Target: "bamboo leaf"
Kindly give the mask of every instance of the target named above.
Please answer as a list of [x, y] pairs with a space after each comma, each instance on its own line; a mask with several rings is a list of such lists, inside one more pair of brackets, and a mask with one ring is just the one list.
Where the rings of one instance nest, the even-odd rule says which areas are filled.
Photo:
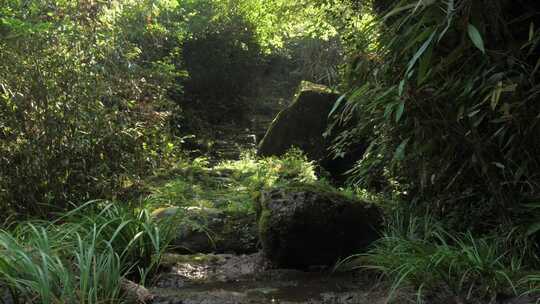
[[398, 96], [402, 96], [404, 91], [405, 85], [405, 81], [404, 79], [400, 81], [398, 89]]
[[405, 105], [403, 101], [398, 104], [398, 105], [395, 116], [395, 121], [398, 122], [399, 122], [404, 112]]
[[424, 53], [430, 45], [435, 35], [435, 31], [433, 31], [433, 32], [430, 36], [418, 50], [409, 62], [406, 74], [408, 74], [412, 70], [419, 59]]
[[492, 92], [491, 97], [491, 107], [494, 111], [495, 110], [499, 102], [502, 92], [502, 87], [503, 85], [501, 80], [497, 85], [494, 91]]
[[540, 232], [540, 222], [533, 224], [529, 227], [527, 231], [527, 235], [530, 236], [536, 234], [538, 232]]
[[408, 138], [407, 137], [396, 149], [394, 155], [394, 160], [403, 160], [405, 156], [405, 151], [408, 143], [410, 139]]
[[477, 110], [470, 112], [468, 115], [468, 117], [472, 117], [479, 113], [481, 110]]
[[446, 12], [447, 14], [446, 20], [447, 18], [447, 23], [445, 27], [439, 35], [438, 41], [440, 42], [450, 27], [451, 26], [455, 8], [454, 7], [454, 0], [448, 0]]
[[433, 47], [430, 47], [420, 61], [417, 76], [417, 85], [419, 86], [426, 80], [430, 70], [433, 52]]
[[532, 42], [534, 38], [535, 32], [534, 26], [534, 22], [532, 22], [530, 23], [529, 34], [529, 42]]
[[388, 120], [388, 118], [392, 116], [390, 116], [393, 110], [394, 103], [393, 105], [393, 103], [389, 103], [385, 108], [384, 116], [386, 120], [387, 118]]
[[477, 28], [473, 25], [472, 24], [468, 24], [468, 33], [469, 37], [475, 46], [481, 51], [485, 54], [485, 49], [484, 42], [480, 33]]
[[505, 167], [502, 163], [498, 162], [493, 162], [493, 164], [497, 167], [501, 169], [505, 169]]
[[534, 76], [540, 67], [540, 58], [538, 58], [538, 62], [537, 60], [535, 67], [534, 65], [533, 73], [532, 71], [531, 75]]
[[337, 109], [345, 99], [346, 94], [344, 94], [338, 98], [330, 112], [329, 111], [328, 117], [332, 116], [332, 115]]
[[516, 182], [520, 180], [524, 174], [527, 168], [527, 166], [526, 165], [522, 165], [517, 171], [514, 176], [514, 181]]
[[465, 110], [464, 106], [460, 106], [458, 110], [457, 119], [457, 121], [461, 120], [463, 118]]
[[419, 0], [416, 5], [413, 11], [414, 14], [420, 7], [421, 6], [426, 7], [435, 3], [435, 0]]
[[391, 17], [403, 11], [414, 9], [416, 5], [414, 4], [410, 4], [401, 7], [397, 7], [395, 8], [383, 17], [383, 20], [386, 20]]

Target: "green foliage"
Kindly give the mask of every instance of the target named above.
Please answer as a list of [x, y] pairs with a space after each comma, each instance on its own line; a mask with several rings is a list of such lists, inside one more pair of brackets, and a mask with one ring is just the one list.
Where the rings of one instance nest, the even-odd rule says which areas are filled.
[[238, 161], [227, 161], [217, 166], [218, 169], [230, 170], [238, 172], [232, 176], [252, 190], [259, 190], [275, 186], [286, 183], [297, 182], [309, 183], [314, 182], [318, 179], [315, 173], [315, 164], [307, 159], [301, 150], [293, 148], [284, 155], [280, 157], [268, 157], [260, 159], [256, 158], [253, 153], [247, 153]]
[[293, 150], [280, 158], [274, 157], [258, 159], [251, 153], [246, 153], [239, 161], [227, 161], [210, 168], [207, 163], [199, 159], [191, 163], [178, 164], [180, 170], [177, 177], [170, 181], [155, 186], [149, 199], [151, 205], [160, 207], [168, 205], [179, 206], [190, 206], [219, 208], [248, 213], [254, 213], [254, 202], [262, 190], [275, 186], [298, 182], [313, 183], [317, 181], [313, 164], [298, 150]]
[[[216, 16], [221, 17], [226, 16], [231, 13], [238, 16], [242, 16], [247, 23], [254, 25], [254, 33], [258, 43], [267, 55], [284, 47], [287, 40], [302, 37], [318, 37], [326, 39], [333, 37], [337, 34], [335, 26], [331, 23], [331, 19], [327, 18], [327, 10], [341, 1], [307, 1], [303, 0], [294, 2], [283, 0], [264, 1], [260, 0], [215, 0], [191, 1], [191, 3], [201, 6], [206, 4], [206, 12], [212, 11]], [[340, 8], [346, 5], [342, 4]]]
[[[11, 211], [19, 214], [46, 216], [50, 211], [67, 209], [70, 203], [97, 197], [112, 197], [129, 181], [145, 174], [173, 155], [175, 148], [167, 135], [168, 109], [167, 91], [173, 89], [177, 73], [172, 64], [172, 53], [158, 46], [171, 37], [159, 30], [159, 22], [151, 18], [156, 13], [148, 10], [149, 2], [124, 1], [107, 4], [73, 1], [51, 1], [31, 2], [14, 0], [5, 2], [0, 9], [0, 112], [0, 206], [4, 214]], [[158, 45], [151, 52], [139, 43], [150, 44]], [[165, 12], [167, 0], [155, 5]]]
[[388, 11], [363, 28], [357, 35], [357, 50], [350, 62], [346, 98], [334, 115], [337, 124], [354, 123], [335, 139], [334, 153], [340, 154], [353, 139], [368, 138], [371, 144], [363, 158], [351, 173], [353, 182], [366, 186], [396, 191], [417, 201], [432, 202], [431, 209], [458, 227], [474, 227], [484, 231], [495, 225], [505, 223], [514, 216], [514, 211], [520, 202], [537, 196], [539, 191], [538, 168], [538, 105], [535, 101], [538, 93], [537, 69], [539, 57], [538, 44], [540, 37], [532, 11], [538, 12], [538, 5], [525, 1], [403, 1], [375, 1], [375, 6], [388, 7]]
[[0, 9], [0, 145], [0, 206], [5, 213], [46, 216], [52, 212], [72, 208], [71, 203], [97, 198], [116, 198], [153, 170], [164, 165], [178, 154], [178, 145], [171, 135], [196, 130], [199, 124], [211, 130], [215, 122], [241, 122], [264, 90], [273, 94], [260, 99], [287, 98], [290, 92], [275, 94], [274, 82], [281, 82], [292, 88], [303, 78], [330, 83], [336, 82], [342, 46], [337, 33], [347, 22], [331, 15], [340, 14], [347, 7], [347, 20], [357, 18], [349, 2], [327, 1], [194, 0], [186, 1], [164, 0], [117, 0], [106, 2], [68, 0], [32, 2], [17, 0], [5, 0]]
[[153, 274], [160, 262], [161, 256], [174, 236], [174, 220], [180, 220], [180, 218], [172, 217], [163, 221], [153, 218], [150, 211], [146, 208], [138, 209], [131, 206], [126, 206], [104, 202], [90, 202], [68, 213], [59, 219], [74, 224], [72, 230], [77, 231], [82, 235], [92, 235], [97, 226], [103, 237], [101, 238], [108, 240], [107, 245], [120, 255], [122, 264], [129, 265], [133, 269], [129, 269], [131, 275], [142, 275], [142, 279]]
[[522, 283], [527, 274], [524, 260], [528, 247], [509, 248], [508, 237], [492, 237], [478, 238], [469, 232], [457, 235], [450, 234], [430, 217], [417, 217], [396, 211], [388, 221], [384, 235], [367, 254], [352, 257], [342, 265], [377, 270], [393, 281], [389, 297], [392, 298], [396, 291], [404, 286], [411, 285], [417, 288], [419, 301], [434, 292], [444, 296], [451, 296], [464, 303], [493, 299], [497, 296], [519, 294], [527, 291], [527, 286]]
[[[192, 131], [196, 121], [182, 124], [182, 119], [192, 120], [198, 116], [213, 123], [228, 122], [245, 122], [246, 115], [255, 110], [259, 104], [269, 97], [264, 88], [271, 94], [275, 94], [277, 83], [282, 83], [286, 86], [295, 87], [302, 79], [333, 85], [337, 84], [339, 67], [343, 54], [343, 49], [338, 33], [338, 27], [348, 23], [333, 15], [346, 9], [348, 13], [347, 18], [356, 20], [358, 16], [353, 14], [348, 1], [292, 1], [274, 0], [270, 1], [252, 0], [193, 0], [179, 2], [178, 13], [185, 22], [186, 36], [182, 44], [183, 61], [190, 76], [184, 81], [185, 96], [178, 96], [177, 100], [182, 106], [184, 113], [179, 113], [179, 124], [187, 130]], [[280, 98], [290, 97], [286, 94]]]
[[163, 252], [168, 245], [174, 225], [169, 222], [159, 222], [151, 218], [146, 210], [135, 211], [105, 202], [90, 202], [68, 213], [55, 223], [25, 223], [18, 225], [11, 231], [0, 231], [0, 283], [8, 288], [13, 298], [26, 303], [123, 303], [123, 295], [120, 286], [123, 279], [137, 274], [142, 280], [156, 268]]
[[522, 283], [527, 285], [529, 289], [529, 292], [527, 293], [536, 293], [536, 294], [540, 292], [540, 276], [537, 274], [531, 274], [522, 280]]
[[[351, 47], [349, 62], [344, 72], [343, 97], [336, 104], [331, 116], [334, 122], [328, 131], [334, 131], [333, 154], [340, 155], [350, 152], [350, 147], [368, 142], [369, 146], [363, 156], [349, 173], [353, 184], [398, 200], [403, 209], [416, 211], [412, 215], [399, 213], [390, 218], [383, 237], [368, 254], [352, 258], [352, 265], [363, 265], [381, 272], [394, 282], [392, 292], [405, 285], [417, 288], [420, 300], [426, 294], [448, 294], [460, 303], [492, 301], [499, 295], [509, 295], [537, 289], [537, 278], [530, 269], [538, 269], [537, 209], [534, 205], [539, 194], [538, 165], [538, 107], [536, 102], [538, 91], [539, 33], [537, 29], [539, 5], [526, 1], [459, 1], [375, 0], [370, 17], [349, 40]], [[431, 217], [418, 217], [419, 210], [427, 210]]]

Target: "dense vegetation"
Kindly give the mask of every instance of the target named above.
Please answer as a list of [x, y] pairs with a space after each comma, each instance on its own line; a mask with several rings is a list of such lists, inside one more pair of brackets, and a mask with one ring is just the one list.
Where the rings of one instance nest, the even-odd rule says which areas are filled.
[[[121, 303], [121, 278], [143, 283], [154, 274], [170, 239], [169, 222], [164, 225], [150, 215], [153, 209], [169, 205], [219, 208], [253, 215], [255, 202], [263, 189], [300, 181], [327, 188], [336, 186], [328, 175], [296, 150], [280, 158], [259, 158], [249, 151], [239, 160], [205, 159], [225, 130], [252, 129], [256, 115], [270, 113], [290, 99], [301, 80], [325, 84], [341, 94], [330, 114], [331, 122], [325, 135], [333, 142], [329, 153], [336, 158], [355, 159], [339, 191], [377, 203], [387, 211], [386, 230], [370, 252], [346, 260], [340, 265], [374, 269], [395, 282], [390, 293], [406, 285], [419, 291], [418, 299], [437, 291], [454, 296], [457, 303], [540, 291], [540, 224], [539, 129], [540, 5], [533, 1], [449, 0], [375, 0], [371, 1], [305, 0], [188, 0], [40, 1], [0, 0], [0, 219], [5, 223], [0, 234], [0, 289], [7, 287], [12, 295], [30, 303]], [[226, 179], [216, 179], [215, 172], [233, 174]]]
[[[481, 229], [489, 229], [498, 224], [505, 224], [527, 203], [534, 202], [538, 193], [536, 177], [537, 121], [536, 99], [538, 78], [536, 74], [538, 59], [537, 43], [540, 37], [535, 25], [538, 21], [537, 7], [529, 3], [499, 2], [448, 1], [446, 8], [438, 1], [422, 2], [403, 1], [385, 15], [382, 22], [371, 24], [368, 30], [376, 32], [370, 36], [372, 40], [360, 41], [358, 55], [351, 67], [355, 72], [349, 74], [347, 100], [340, 117], [345, 120], [358, 116], [357, 136], [372, 139], [367, 158], [357, 165], [355, 181], [363, 185], [382, 183], [390, 186], [388, 179], [396, 178], [409, 194], [409, 199], [431, 204], [433, 210], [460, 221], [458, 225], [473, 225], [481, 219]], [[338, 141], [336, 147], [338, 151], [343, 142]]]
[[[247, 2], [209, 1], [171, 1], [117, 1], [107, 4], [90, 1], [46, 1], [42, 2], [4, 1], [0, 12], [1, 62], [1, 156], [0, 165], [3, 173], [0, 178], [2, 207], [23, 215], [43, 214], [44, 208], [54, 211], [67, 208], [75, 202], [97, 197], [115, 198], [125, 188], [138, 182], [140, 177], [165, 164], [178, 152], [179, 139], [211, 123], [243, 120], [252, 102], [255, 81], [272, 81], [272, 77], [263, 77], [274, 69], [273, 77], [295, 77], [298, 83], [304, 75], [320, 81], [326, 71], [313, 69], [297, 72], [298, 76], [289, 76], [299, 67], [314, 66], [318, 58], [288, 59], [301, 39], [315, 39], [311, 33], [298, 34], [299, 29], [290, 27], [310, 23], [290, 11], [300, 6], [278, 1], [270, 6], [258, 1]], [[283, 20], [283, 28], [274, 28], [272, 18], [288, 16], [291, 20]], [[268, 9], [274, 10], [272, 14], [261, 16]], [[286, 43], [291, 44], [288, 49], [279, 48]], [[311, 6], [304, 14], [313, 14]], [[294, 83], [284, 90], [292, 91]], [[297, 47], [309, 48], [309, 43]]]
[[[355, 52], [344, 79], [345, 101], [339, 102], [335, 116], [338, 123], [350, 122], [354, 125], [335, 139], [334, 152], [339, 155], [350, 142], [362, 138], [370, 143], [366, 153], [350, 173], [351, 182], [359, 186], [384, 192], [401, 202], [384, 238], [366, 259], [393, 278], [398, 285], [405, 281], [412, 282], [422, 291], [433, 289], [433, 284], [447, 290], [462, 302], [475, 297], [493, 297], [500, 293], [513, 293], [516, 286], [529, 282], [527, 278], [518, 283], [523, 268], [538, 267], [538, 192], [537, 169], [538, 97], [539, 30], [539, 6], [529, 1], [466, 1], [374, 1], [374, 13], [379, 17], [359, 33]], [[537, 275], [528, 279], [537, 280]]]

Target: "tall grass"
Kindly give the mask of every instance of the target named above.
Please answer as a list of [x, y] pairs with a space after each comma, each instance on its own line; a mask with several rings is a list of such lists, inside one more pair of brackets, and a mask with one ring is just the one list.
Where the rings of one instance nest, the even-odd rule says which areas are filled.
[[132, 209], [131, 207], [99, 202], [91, 202], [71, 212], [61, 219], [74, 226], [72, 229], [81, 231], [86, 235], [92, 235], [97, 226], [102, 237], [106, 242], [100, 245], [110, 246], [121, 256], [123, 264], [131, 265], [135, 270], [140, 269], [150, 273], [159, 263], [161, 255], [167, 248], [175, 232], [174, 217], [159, 219], [153, 218], [149, 209]]
[[23, 223], [9, 231], [0, 231], [0, 285], [8, 289], [15, 303], [81, 303], [85, 304], [104, 303], [122, 303], [121, 281], [126, 278], [142, 281], [156, 269], [162, 254], [170, 242], [174, 226], [169, 222], [154, 220], [147, 210], [134, 210], [111, 203], [103, 202], [90, 202], [63, 216], [54, 223]]
[[392, 300], [399, 289], [406, 286], [416, 288], [419, 302], [432, 291], [450, 296], [462, 304], [470, 301], [493, 300], [500, 295], [516, 295], [527, 292], [536, 283], [540, 282], [536, 276], [526, 277], [526, 267], [524, 260], [525, 248], [510, 250], [507, 245], [508, 241], [507, 237], [476, 237], [470, 232], [455, 234], [448, 232], [430, 217], [417, 217], [397, 212], [389, 221], [384, 235], [368, 253], [351, 257], [339, 265], [355, 268], [370, 269], [379, 272], [392, 281], [388, 301]]
[[54, 246], [55, 242], [51, 238], [45, 229], [30, 224], [26, 227], [27, 232], [21, 235], [15, 236], [5, 231], [0, 231], [0, 282], [8, 288], [15, 299], [23, 298], [27, 301], [34, 299], [39, 299], [43, 303], [58, 303], [61, 298], [68, 298], [73, 286], [74, 279], [73, 274], [66, 266], [60, 258], [58, 253], [59, 249]]

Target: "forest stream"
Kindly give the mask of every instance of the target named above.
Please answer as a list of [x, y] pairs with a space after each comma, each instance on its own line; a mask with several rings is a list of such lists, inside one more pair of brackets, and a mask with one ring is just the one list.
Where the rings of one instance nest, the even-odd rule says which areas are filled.
[[199, 255], [182, 256], [176, 255], [169, 255], [165, 257], [166, 271], [159, 276], [155, 285], [151, 290], [156, 296], [154, 303], [167, 304], [258, 304], [275, 303], [346, 304], [381, 304], [385, 302], [385, 293], [383, 289], [377, 286], [375, 278], [362, 277], [349, 273], [334, 273], [321, 269], [314, 269], [310, 271], [279, 269], [264, 269], [260, 254], [240, 255], [219, 254], [215, 255]]

